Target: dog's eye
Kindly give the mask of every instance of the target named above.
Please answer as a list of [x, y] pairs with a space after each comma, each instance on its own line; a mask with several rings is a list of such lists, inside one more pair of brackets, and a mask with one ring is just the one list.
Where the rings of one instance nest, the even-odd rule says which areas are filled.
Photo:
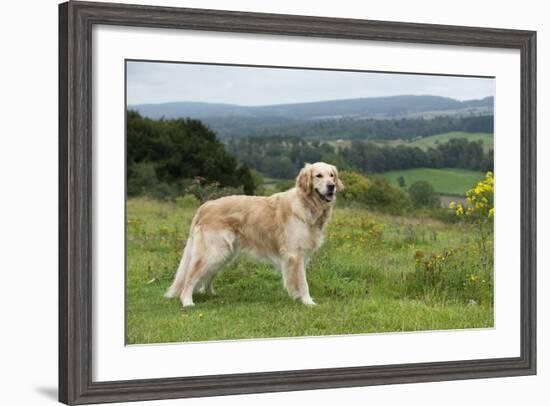
[[317, 174], [316, 177], [318, 178], [322, 178], [322, 174]]
[[333, 177], [334, 177], [334, 174], [331, 173], [330, 176]]

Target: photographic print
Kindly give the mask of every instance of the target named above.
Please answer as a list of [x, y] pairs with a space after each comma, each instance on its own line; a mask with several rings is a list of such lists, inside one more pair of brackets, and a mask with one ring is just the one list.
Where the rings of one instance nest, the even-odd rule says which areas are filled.
[[493, 328], [494, 118], [494, 77], [485, 77], [271, 67], [126, 60], [126, 344], [137, 344], [466, 329]]
[[70, 1], [59, 6], [59, 397], [66, 404], [135, 401], [527, 375], [536, 373], [536, 31], [303, 16]]

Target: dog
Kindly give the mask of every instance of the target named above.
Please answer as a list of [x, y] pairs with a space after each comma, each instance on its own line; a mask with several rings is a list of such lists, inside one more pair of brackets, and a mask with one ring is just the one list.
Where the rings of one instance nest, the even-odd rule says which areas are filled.
[[336, 166], [321, 162], [311, 164], [306, 164], [297, 175], [295, 188], [266, 197], [240, 195], [224, 197], [204, 203], [198, 209], [191, 223], [189, 234], [180, 263], [171, 286], [165, 294], [167, 298], [180, 297], [183, 307], [193, 306], [193, 294], [194, 290], [213, 294], [213, 280], [221, 268], [241, 253], [271, 260], [282, 273], [283, 283], [291, 298], [300, 300], [304, 305], [312, 306], [316, 304], [310, 296], [306, 275], [306, 266], [309, 258], [323, 243], [323, 231], [330, 218], [336, 198], [336, 192], [343, 190], [344, 186], [340, 180]]

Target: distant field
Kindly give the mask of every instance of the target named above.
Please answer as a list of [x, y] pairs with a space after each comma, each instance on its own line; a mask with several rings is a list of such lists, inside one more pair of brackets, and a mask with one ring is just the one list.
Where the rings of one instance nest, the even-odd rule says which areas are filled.
[[405, 145], [413, 147], [418, 147], [422, 149], [426, 149], [430, 147], [434, 147], [440, 144], [446, 143], [452, 139], [465, 138], [469, 141], [481, 141], [486, 152], [493, 147], [493, 135], [488, 133], [474, 133], [460, 132], [456, 131], [458, 132], [453, 132], [425, 137], [411, 142]]
[[405, 180], [407, 188], [416, 181], [422, 180], [427, 181], [432, 184], [436, 192], [444, 194], [457, 195], [462, 195], [479, 181], [484, 178], [484, 174], [480, 172], [468, 170], [451, 168], [445, 169], [419, 168], [415, 169], [385, 172], [384, 174], [390, 181], [394, 185], [398, 185], [397, 177], [402, 176]]
[[[428, 149], [430, 147], [435, 147], [439, 144], [445, 143], [452, 139], [465, 138], [469, 141], [481, 141], [485, 152], [493, 148], [493, 135], [489, 133], [472, 133], [456, 131], [447, 133], [435, 135], [417, 139], [413, 141], [409, 142], [403, 139], [388, 140], [382, 139], [372, 139], [366, 140], [372, 142], [380, 146], [393, 146], [393, 147], [401, 145], [420, 148], [424, 150]], [[351, 147], [351, 140], [325, 140], [325, 142], [334, 147], [339, 149]]]

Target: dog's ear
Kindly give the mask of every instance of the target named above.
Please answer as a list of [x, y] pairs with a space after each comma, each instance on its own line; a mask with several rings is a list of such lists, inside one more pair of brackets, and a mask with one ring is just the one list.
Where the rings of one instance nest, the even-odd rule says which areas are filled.
[[311, 192], [312, 185], [311, 176], [312, 178], [310, 164], [306, 163], [305, 165], [300, 171], [296, 179], [296, 187], [302, 191], [307, 194]]
[[344, 189], [345, 187], [339, 177], [337, 168], [334, 165], [333, 168], [335, 175], [336, 190], [339, 191], [345, 190]]

